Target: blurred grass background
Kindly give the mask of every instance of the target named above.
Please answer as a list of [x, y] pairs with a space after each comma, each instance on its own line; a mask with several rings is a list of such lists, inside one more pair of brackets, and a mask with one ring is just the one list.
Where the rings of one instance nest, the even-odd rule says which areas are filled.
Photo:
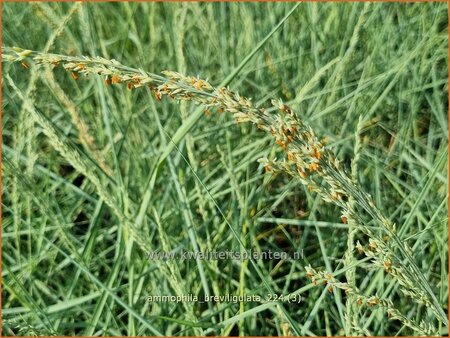
[[[3, 172], [2, 217], [2, 314], [4, 335], [320, 335], [344, 335], [345, 295], [328, 294], [323, 286], [309, 287], [303, 267], [308, 264], [332, 271], [341, 269], [348, 228], [340, 219], [340, 211], [287, 177], [265, 175], [256, 159], [277, 154], [271, 138], [250, 125], [236, 126], [230, 116], [216, 113], [202, 117], [177, 146], [160, 171], [141, 225], [142, 237], [156, 251], [241, 251], [238, 240], [228, 226], [232, 227], [248, 250], [303, 252], [305, 258], [295, 261], [257, 260], [264, 282], [247, 261], [152, 261], [130, 240], [121, 223], [99, 198], [93, 185], [59, 154], [25, 110], [17, 93], [7, 84], [5, 73], [61, 131], [65, 142], [73, 142], [92, 163], [109, 173], [98, 178], [128, 217], [137, 219], [149, 176], [170, 139], [196, 107], [164, 99], [157, 103], [148, 90], [104, 85], [102, 78], [74, 78], [56, 67], [53, 78], [31, 63], [28, 70], [17, 64], [3, 63], [2, 102]], [[230, 88], [264, 106], [273, 98], [281, 98], [320, 134], [348, 166], [351, 162], [359, 117], [363, 120], [359, 181], [380, 208], [395, 222], [446, 311], [448, 294], [447, 260], [447, 162], [438, 160], [448, 153], [447, 95], [448, 87], [448, 28], [447, 3], [302, 3], [231, 82]], [[48, 3], [2, 3], [3, 45], [70, 55], [86, 55], [113, 58], [129, 66], [157, 73], [166, 69], [207, 78], [215, 86], [225, 79], [296, 4], [288, 3]], [[365, 295], [377, 294], [392, 299], [400, 312], [418, 321], [429, 318], [427, 311], [403, 296], [385, 273], [365, 262], [358, 263], [357, 284]], [[182, 294], [205, 295], [242, 294], [268, 296], [267, 283], [276, 295], [301, 291], [303, 303], [147, 303], [146, 296]], [[361, 309], [359, 326], [373, 335], [412, 334], [396, 321], [387, 321], [383, 311]], [[54, 87], [57, 81], [65, 96]], [[346, 281], [342, 272], [337, 278]]]

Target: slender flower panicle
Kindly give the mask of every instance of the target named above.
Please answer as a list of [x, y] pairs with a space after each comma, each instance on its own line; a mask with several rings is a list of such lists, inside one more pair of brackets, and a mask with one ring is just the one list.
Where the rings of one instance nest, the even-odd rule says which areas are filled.
[[417, 323], [403, 315], [399, 310], [397, 310], [391, 300], [380, 297], [376, 295], [368, 296], [362, 294], [356, 287], [352, 286], [347, 283], [341, 282], [334, 277], [332, 273], [324, 271], [316, 270], [309, 265], [305, 266], [306, 276], [314, 286], [324, 285], [329, 293], [333, 293], [334, 289], [339, 289], [345, 292], [346, 295], [353, 295], [358, 306], [362, 307], [364, 306], [370, 308], [382, 308], [387, 316], [391, 320], [399, 320], [404, 325], [412, 329], [421, 335], [428, 336], [436, 335], [436, 328], [431, 323], [423, 321]]
[[[357, 243], [357, 250], [372, 258], [372, 262], [399, 282], [402, 292], [415, 301], [429, 307], [441, 322], [448, 326], [448, 320], [440, 304], [422, 273], [416, 264], [408, 246], [396, 233], [396, 227], [374, 204], [371, 197], [346, 172], [334, 154], [315, 134], [312, 128], [299, 119], [293, 110], [280, 100], [273, 100], [272, 105], [276, 110], [276, 114], [255, 106], [251, 100], [225, 87], [215, 88], [206, 80], [172, 71], [164, 71], [160, 75], [125, 66], [115, 60], [109, 60], [99, 57], [77, 57], [43, 53], [17, 48], [2, 47], [3, 61], [24, 63], [26, 59], [32, 59], [38, 64], [61, 66], [72, 74], [75, 80], [81, 76], [98, 75], [103, 76], [107, 85], [125, 84], [130, 90], [146, 86], [153, 92], [157, 100], [161, 100], [164, 96], [177, 100], [191, 101], [204, 106], [207, 113], [211, 110], [233, 114], [237, 123], [251, 122], [259, 129], [271, 135], [283, 155], [281, 160], [260, 159], [266, 172], [283, 172], [297, 179], [311, 191], [317, 192], [325, 202], [333, 203], [341, 208], [341, 219], [344, 224], [350, 219], [355, 227], [369, 238], [369, 244], [367, 248]], [[388, 307], [393, 317], [400, 318], [405, 325], [412, 326], [407, 319]], [[332, 278], [322, 277], [329, 286], [343, 286]], [[376, 298], [365, 300], [368, 305], [376, 303]], [[427, 328], [418, 328], [419, 332], [430, 332]], [[309, 275], [318, 275], [316, 271], [309, 269]], [[356, 289], [346, 286], [347, 290], [357, 293]], [[377, 227], [369, 225], [373, 221]], [[408, 268], [404, 268], [406, 261]]]

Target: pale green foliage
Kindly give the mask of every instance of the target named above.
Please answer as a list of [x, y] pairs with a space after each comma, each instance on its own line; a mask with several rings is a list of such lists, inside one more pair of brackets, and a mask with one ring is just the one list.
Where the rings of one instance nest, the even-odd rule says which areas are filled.
[[[388, 335], [447, 334], [447, 163], [447, 4], [314, 4], [243, 4], [158, 3], [84, 4], [7, 4], [3, 6], [3, 174], [4, 180], [3, 221], [3, 316], [4, 334], [123, 335]], [[147, 251], [305, 251], [301, 261], [148, 260]], [[258, 295], [279, 294], [286, 300], [302, 294], [302, 303], [147, 303], [146, 295]], [[31, 23], [27, 30], [12, 30], [15, 19]]]

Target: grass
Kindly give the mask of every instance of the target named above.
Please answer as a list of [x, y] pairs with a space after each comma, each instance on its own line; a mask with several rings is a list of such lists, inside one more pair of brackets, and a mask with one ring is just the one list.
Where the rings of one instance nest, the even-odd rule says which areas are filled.
[[[448, 335], [447, 307], [448, 291], [447, 178], [448, 138], [447, 111], [448, 71], [447, 3], [299, 3], [90, 3], [3, 3], [3, 29], [3, 152], [2, 314], [4, 335], [382, 335]], [[303, 252], [302, 259], [224, 260], [148, 260], [148, 251], [243, 252], [250, 251]], [[200, 300], [213, 295], [260, 295], [261, 301], [147, 302], [148, 295], [196, 295]], [[290, 128], [299, 123], [293, 144], [284, 130], [272, 136], [270, 126]], [[269, 295], [302, 296], [301, 304], [284, 301], [266, 302]], [[50, 53], [59, 54], [60, 67], [51, 66]], [[100, 56], [105, 59], [68, 59], [64, 56]], [[165, 69], [199, 77], [195, 79], [171, 73], [160, 75]], [[231, 112], [239, 122], [251, 119], [261, 130], [248, 123], [235, 124]], [[36, 51], [32, 53], [7, 48], [15, 46]], [[282, 99], [291, 109], [270, 100]], [[18, 30], [15, 22], [30, 23]], [[233, 92], [219, 90], [227, 85]], [[259, 107], [266, 107], [268, 119]], [[253, 97], [251, 105], [243, 97]], [[317, 137], [310, 136], [308, 125]]]

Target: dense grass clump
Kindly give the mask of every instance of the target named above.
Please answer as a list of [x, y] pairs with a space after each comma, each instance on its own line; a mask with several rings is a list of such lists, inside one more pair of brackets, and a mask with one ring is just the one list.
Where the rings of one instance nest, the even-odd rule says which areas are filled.
[[[3, 248], [3, 334], [11, 335], [437, 335], [448, 334], [447, 306], [448, 292], [447, 172], [448, 142], [447, 106], [448, 74], [447, 3], [396, 4], [392, 3], [97, 3], [7, 3], [3, 6], [3, 151]], [[299, 254], [296, 259], [274, 256], [248, 259], [187, 257], [183, 253], [249, 254], [253, 252]], [[17, 21], [30, 23], [17, 30]]]

